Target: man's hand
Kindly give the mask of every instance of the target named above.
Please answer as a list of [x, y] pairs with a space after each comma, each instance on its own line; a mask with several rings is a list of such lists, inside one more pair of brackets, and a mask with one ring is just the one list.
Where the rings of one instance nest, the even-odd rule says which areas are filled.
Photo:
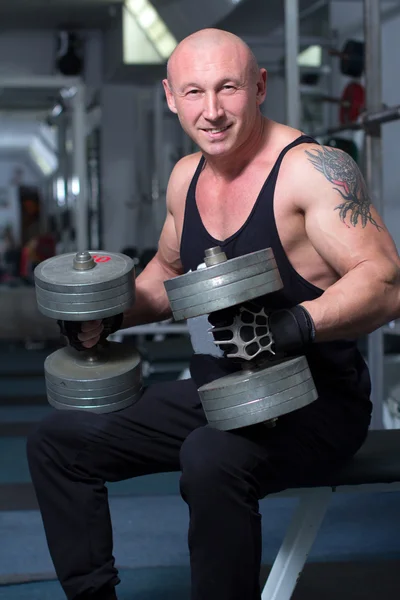
[[110, 335], [122, 327], [123, 314], [117, 315], [100, 320], [78, 322], [64, 321], [58, 321], [62, 335], [66, 336], [70, 345], [77, 350], [85, 350], [94, 347], [100, 340], [104, 340]]
[[241, 360], [251, 360], [263, 353], [269, 352], [269, 356], [276, 354], [272, 347], [274, 341], [268, 323], [268, 317], [262, 306], [259, 306], [253, 302], [248, 302], [244, 304], [212, 313], [209, 317], [209, 321], [215, 326], [212, 330], [214, 341], [223, 351], [225, 357], [234, 358]]
[[269, 327], [271, 332], [274, 343], [274, 348], [276, 352], [283, 352], [293, 354], [297, 354], [302, 353], [307, 346], [315, 340], [315, 326], [310, 314], [301, 304], [288, 309], [284, 309], [273, 311], [268, 318]]
[[267, 314], [262, 307], [253, 302], [249, 302], [242, 305], [215, 312], [209, 315], [209, 321], [213, 326], [212, 333], [216, 344], [224, 351], [224, 356], [249, 360], [257, 356], [268, 352], [269, 356], [277, 354], [300, 354], [308, 344], [314, 340], [315, 334], [314, 324], [308, 312], [300, 305], [287, 309], [277, 310]]

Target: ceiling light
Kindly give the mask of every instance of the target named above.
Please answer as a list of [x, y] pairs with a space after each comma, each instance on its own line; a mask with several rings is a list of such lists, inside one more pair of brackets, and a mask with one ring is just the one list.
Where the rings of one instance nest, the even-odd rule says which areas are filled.
[[[124, 23], [124, 60], [125, 64], [141, 64], [155, 62], [162, 62], [167, 60], [177, 45], [177, 41], [166, 25], [153, 5], [147, 0], [125, 0]], [[132, 23], [133, 19], [156, 51], [159, 60], [154, 59], [154, 53], [150, 49], [146, 52], [141, 36], [141, 32]]]

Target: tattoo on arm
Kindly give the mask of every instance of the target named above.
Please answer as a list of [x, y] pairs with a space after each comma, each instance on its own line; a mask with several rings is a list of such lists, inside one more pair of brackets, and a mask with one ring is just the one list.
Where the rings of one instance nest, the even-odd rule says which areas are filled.
[[361, 221], [363, 229], [369, 222], [379, 230], [383, 229], [373, 218], [370, 210], [371, 202], [363, 177], [354, 160], [346, 153], [334, 148], [326, 147], [322, 147], [311, 151], [306, 151], [309, 160], [317, 170], [321, 172], [329, 182], [333, 184], [335, 190], [340, 194], [344, 201], [335, 208], [339, 213], [341, 221], [347, 225], [346, 218], [349, 212], [350, 224], [354, 227]]

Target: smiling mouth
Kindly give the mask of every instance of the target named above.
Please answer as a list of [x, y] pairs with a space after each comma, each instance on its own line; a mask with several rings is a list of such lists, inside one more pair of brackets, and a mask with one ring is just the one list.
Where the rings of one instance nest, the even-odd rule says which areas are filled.
[[215, 134], [223, 132], [227, 130], [230, 126], [229, 124], [228, 126], [217, 128], [212, 128], [204, 129], [204, 131], [208, 133]]

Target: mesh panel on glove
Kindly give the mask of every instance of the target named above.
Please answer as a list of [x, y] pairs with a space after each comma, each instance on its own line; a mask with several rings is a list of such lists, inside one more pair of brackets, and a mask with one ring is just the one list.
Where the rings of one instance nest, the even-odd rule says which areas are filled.
[[315, 329], [313, 321], [307, 310], [300, 305], [287, 309], [277, 310], [267, 314], [264, 309], [253, 302], [249, 302], [242, 305], [219, 311], [210, 314], [208, 320], [213, 326], [212, 332], [215, 342], [224, 352], [224, 356], [249, 360], [261, 354], [292, 354], [301, 353], [305, 347], [315, 339]]

